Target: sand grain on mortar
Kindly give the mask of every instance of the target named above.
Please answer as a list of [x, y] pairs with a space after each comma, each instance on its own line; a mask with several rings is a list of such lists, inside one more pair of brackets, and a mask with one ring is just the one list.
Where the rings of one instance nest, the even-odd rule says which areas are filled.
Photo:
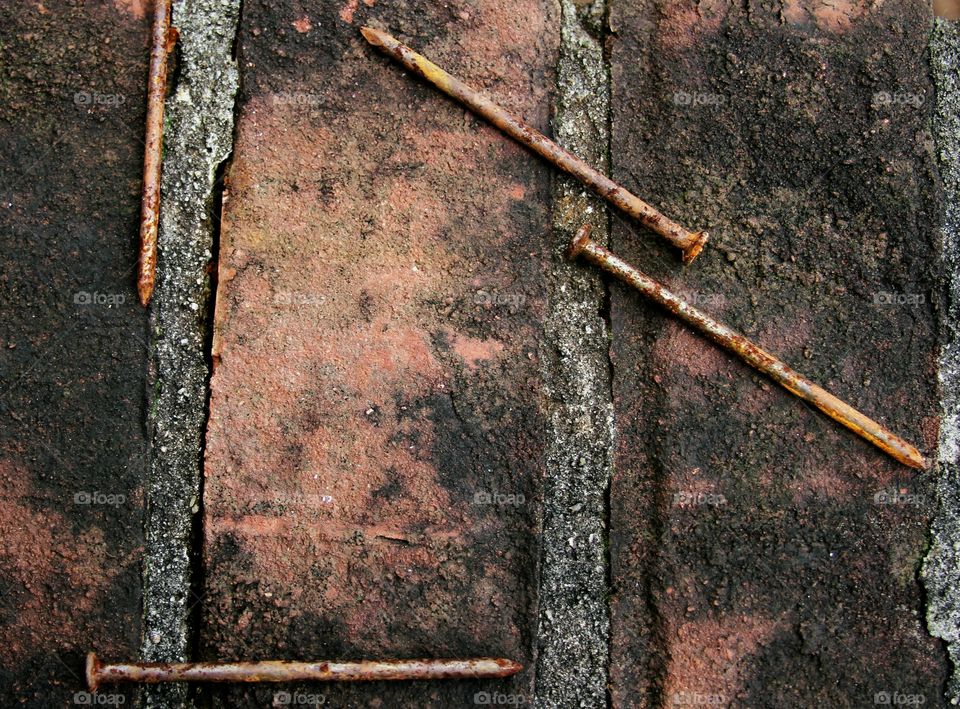
[[947, 688], [946, 696], [954, 706], [960, 699], [960, 599], [957, 595], [960, 552], [960, 491], [957, 471], [960, 439], [957, 392], [960, 385], [960, 354], [957, 341], [957, 330], [960, 319], [960, 264], [957, 257], [960, 244], [960, 102], [960, 84], [956, 78], [960, 63], [960, 29], [955, 21], [937, 20], [930, 41], [931, 65], [936, 91], [936, 104], [933, 118], [941, 180], [944, 188], [944, 213], [941, 227], [944, 259], [948, 271], [945, 277], [947, 288], [946, 326], [945, 341], [941, 352], [939, 377], [942, 417], [939, 435], [937, 496], [940, 506], [932, 526], [932, 539], [923, 570], [927, 599], [926, 619], [930, 633], [948, 643], [953, 669]]
[[[210, 279], [217, 224], [217, 172], [232, 150], [234, 101], [239, 78], [231, 53], [239, 14], [239, 0], [199, 0], [174, 4], [172, 22], [180, 31], [177, 80], [166, 106], [159, 246], [158, 279], [152, 307], [152, 343], [150, 419], [153, 447], [148, 489], [147, 549], [144, 558], [144, 629], [140, 653], [145, 661], [181, 661], [193, 659], [199, 593], [196, 524], [201, 502], [202, 437], [207, 415]], [[151, 686], [145, 693], [146, 706], [168, 707], [185, 705], [189, 693], [185, 684]]]
[[[571, 178], [556, 179], [553, 190], [553, 237], [548, 284], [548, 306], [544, 330], [544, 354], [541, 367], [550, 396], [548, 467], [544, 494], [538, 610], [536, 706], [604, 706], [607, 700], [609, 622], [607, 616], [606, 498], [613, 433], [608, 356], [609, 334], [603, 315], [606, 294], [599, 275], [565, 260], [563, 253], [572, 233], [589, 220], [598, 239], [605, 239], [608, 219], [603, 203]], [[605, 7], [603, 1], [578, 5], [565, 1], [561, 5], [561, 40], [555, 103], [554, 138], [562, 146], [601, 170], [607, 167], [608, 121], [608, 77], [602, 46]]]

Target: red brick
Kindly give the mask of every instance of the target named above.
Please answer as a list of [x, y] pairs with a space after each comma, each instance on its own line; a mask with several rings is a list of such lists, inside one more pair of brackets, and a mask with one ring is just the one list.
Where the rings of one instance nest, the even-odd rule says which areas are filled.
[[[215, 365], [206, 461], [204, 545], [207, 571], [202, 652], [208, 657], [395, 657], [493, 655], [531, 662], [539, 494], [544, 463], [538, 345], [549, 212], [547, 171], [528, 154], [371, 50], [358, 34], [359, 24], [375, 21], [545, 128], [548, 120], [556, 22], [549, 4], [488, 2], [404, 9], [356, 2], [304, 10], [293, 4], [244, 10], [241, 53], [246, 85], [225, 201], [214, 346]], [[481, 687], [531, 694], [529, 670], [511, 683], [330, 688], [327, 696], [389, 706], [470, 700]], [[477, 505], [473, 496], [485, 492], [524, 497], [521, 505]], [[230, 703], [263, 701], [268, 689], [228, 692]]]

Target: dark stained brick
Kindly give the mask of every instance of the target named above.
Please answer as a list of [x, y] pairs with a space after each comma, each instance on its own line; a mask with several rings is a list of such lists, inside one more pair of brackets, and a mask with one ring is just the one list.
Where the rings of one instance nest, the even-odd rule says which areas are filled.
[[83, 658], [90, 649], [112, 658], [136, 656], [140, 639], [140, 557], [143, 541], [143, 483], [146, 472], [145, 430], [146, 314], [136, 303], [132, 274], [136, 253], [148, 21], [139, 2], [81, 3], [58, 1], [8, 4], [0, 30], [3, 64], [0, 74], [0, 339], [0, 685], [1, 705], [66, 706], [83, 690]]
[[[938, 262], [933, 246], [939, 212], [928, 122], [931, 91], [925, 57], [931, 9], [924, 3], [765, 3], [614, 3], [611, 9], [613, 176], [691, 228], [710, 228], [713, 242], [694, 265], [685, 269], [650, 237], [617, 220], [612, 246], [641, 269], [696, 297], [699, 303], [840, 396], [930, 451], [937, 440], [936, 389]], [[618, 448], [612, 492], [612, 695], [618, 708], [722, 697], [733, 706], [867, 706], [880, 691], [924, 695], [929, 706], [938, 704], [946, 669], [944, 650], [923, 629], [923, 597], [916, 578], [933, 501], [930, 475], [910, 472], [617, 286], [613, 286], [611, 311]], [[875, 494], [904, 490], [915, 503], [877, 504]], [[901, 294], [914, 303], [891, 305], [884, 293]]]

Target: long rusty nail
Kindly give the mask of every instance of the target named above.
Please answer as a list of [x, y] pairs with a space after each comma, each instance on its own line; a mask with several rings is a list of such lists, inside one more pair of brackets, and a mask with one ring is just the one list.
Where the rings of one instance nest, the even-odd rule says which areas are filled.
[[684, 264], [688, 264], [701, 252], [708, 239], [706, 231], [691, 232], [667, 217], [659, 211], [552, 141], [458, 79], [385, 32], [369, 27], [362, 27], [360, 31], [370, 44], [380, 49], [414, 73], [418, 75], [557, 167], [575, 177], [607, 201], [681, 249]]
[[147, 109], [143, 177], [141, 204], [140, 245], [137, 286], [140, 300], [143, 306], [149, 305], [155, 284], [162, 154], [164, 104], [167, 72], [167, 59], [175, 41], [176, 31], [171, 29], [171, 0], [155, 0], [147, 94]]
[[914, 468], [925, 469], [929, 464], [915, 447], [806, 378], [732, 329], [687, 303], [660, 284], [590, 239], [590, 226], [584, 225], [577, 233], [567, 250], [567, 257], [571, 259], [581, 257], [628, 284], [678, 317], [704, 336], [740, 358], [800, 398], [812, 404], [833, 419], [869, 441], [902, 463]]
[[344, 662], [334, 661], [303, 662], [285, 661], [164, 663], [103, 664], [92, 651], [87, 657], [86, 676], [89, 690], [94, 693], [101, 684], [123, 682], [153, 683], [194, 681], [213, 682], [354, 681], [469, 679], [503, 678], [518, 673], [523, 666], [508, 659], [489, 658], [453, 659], [390, 660]]

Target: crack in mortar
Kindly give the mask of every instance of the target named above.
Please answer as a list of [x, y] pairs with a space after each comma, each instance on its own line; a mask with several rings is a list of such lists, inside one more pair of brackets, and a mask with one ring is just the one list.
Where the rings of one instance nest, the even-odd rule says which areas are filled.
[[948, 273], [948, 305], [945, 318], [947, 337], [941, 352], [939, 374], [942, 414], [938, 448], [938, 489], [939, 511], [931, 527], [932, 543], [922, 571], [928, 598], [927, 627], [930, 634], [946, 641], [953, 666], [953, 674], [947, 683], [946, 696], [954, 706], [960, 703], [960, 459], [960, 321], [960, 77], [960, 23], [936, 19], [930, 42], [930, 60], [936, 92], [934, 126], [945, 205], [941, 237], [943, 254]]
[[[215, 258], [212, 252], [216, 227], [212, 218], [218, 169], [230, 156], [233, 144], [234, 104], [240, 78], [232, 53], [241, 0], [184, 0], [174, 4], [173, 23], [180, 31], [180, 79], [166, 105], [158, 275], [151, 315], [151, 386], [150, 416], [152, 455], [147, 494], [146, 546], [143, 569], [144, 617], [141, 655], [145, 661], [187, 661], [191, 637], [190, 619], [201, 599], [195, 585], [198, 577], [194, 545], [201, 500], [203, 435], [206, 423], [209, 375], [208, 355], [211, 293], [209, 269]], [[188, 706], [187, 685], [157, 685], [144, 692], [145, 707]]]
[[[609, 623], [608, 596], [609, 573], [607, 510], [614, 435], [608, 326], [604, 316], [608, 294], [598, 273], [567, 262], [562, 253], [573, 234], [586, 220], [592, 224], [594, 239], [605, 244], [610, 227], [604, 204], [569, 177], [557, 179], [553, 192], [553, 244], [548, 282], [548, 307], [544, 335], [546, 345], [542, 371], [550, 399], [547, 464], [543, 514], [534, 706], [542, 707], [604, 707], [608, 705]], [[590, 163], [609, 170], [609, 74], [601, 42], [592, 35], [602, 35], [606, 8], [603, 0], [577, 6], [570, 0], [561, 0], [561, 46], [557, 72], [557, 93], [555, 111], [555, 141]]]

